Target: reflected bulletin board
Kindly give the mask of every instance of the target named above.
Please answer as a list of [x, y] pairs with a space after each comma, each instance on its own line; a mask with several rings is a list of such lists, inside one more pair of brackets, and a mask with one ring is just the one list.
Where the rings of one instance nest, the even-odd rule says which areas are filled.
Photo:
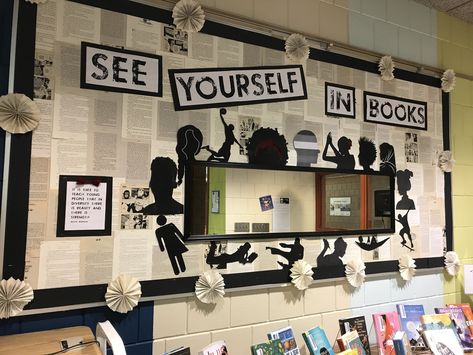
[[[290, 280], [286, 261], [279, 251], [302, 249], [303, 258], [316, 268], [318, 257], [336, 248], [335, 238], [288, 238], [242, 241], [235, 240], [185, 243], [180, 237], [169, 243], [176, 251], [173, 255], [162, 250], [161, 227], [165, 226], [178, 236], [183, 232], [184, 172], [185, 160], [179, 152], [179, 137], [197, 136], [199, 148], [193, 158], [205, 161], [224, 147], [226, 127], [232, 125], [236, 143], [224, 149], [229, 162], [247, 163], [246, 143], [256, 130], [270, 127], [286, 138], [288, 151], [287, 165], [298, 165], [297, 139], [302, 131], [308, 131], [319, 152], [311, 164], [316, 167], [337, 168], [335, 162], [322, 159], [322, 151], [330, 134], [334, 143], [344, 136], [351, 142], [350, 150], [359, 171], [360, 137], [365, 137], [378, 152], [370, 166], [375, 170], [393, 163], [380, 146], [386, 142], [394, 149], [397, 181], [395, 197], [396, 233], [377, 237], [389, 239], [374, 252], [361, 249], [357, 242], [368, 243], [366, 237], [344, 236], [345, 252], [336, 265], [316, 271], [314, 278], [323, 279], [345, 276], [342, 263], [354, 257], [362, 257], [367, 264], [367, 274], [397, 271], [397, 258], [406, 253], [417, 259], [417, 269], [443, 266], [443, 252], [452, 249], [451, 182], [450, 173], [442, 173], [436, 166], [437, 153], [449, 149], [449, 96], [440, 91], [440, 79], [396, 68], [394, 81], [381, 81], [376, 63], [313, 48], [300, 73], [307, 91], [286, 100], [267, 100], [249, 104], [228, 104], [224, 116], [216, 106], [209, 108], [201, 103], [183, 110], [173, 94], [168, 69], [181, 73], [188, 69], [204, 71], [208, 68], [270, 68], [276, 70], [295, 65], [285, 57], [283, 40], [207, 20], [201, 33], [188, 34], [172, 26], [171, 12], [125, 0], [111, 2], [50, 0], [39, 7], [20, 1], [15, 67], [15, 92], [22, 92], [33, 98], [41, 111], [40, 127], [31, 134], [12, 136], [7, 205], [4, 277], [26, 278], [35, 291], [35, 300], [26, 308], [41, 308], [103, 301], [107, 283], [123, 272], [140, 279], [144, 297], [193, 292], [196, 279], [204, 271], [216, 266], [208, 257], [235, 253], [245, 247], [249, 259], [219, 265], [227, 289], [249, 286], [285, 283]], [[158, 85], [146, 83], [144, 90], [84, 87], [81, 75], [81, 46], [83, 42], [131, 56], [136, 55], [155, 61], [156, 76], [162, 76]], [[379, 105], [395, 107], [406, 103], [417, 104], [425, 121], [419, 126], [388, 125], [364, 119], [364, 104], [371, 97], [377, 97]], [[172, 170], [172, 200], [163, 211], [155, 199], [162, 184], [156, 182], [153, 170], [163, 171], [165, 164]], [[353, 101], [337, 111], [327, 100], [331, 87], [340, 89], [340, 95]], [[63, 216], [65, 207], [77, 203], [72, 215], [66, 211], [67, 223], [58, 227], [58, 215]], [[79, 204], [85, 198], [97, 221]], [[137, 74], [135, 82], [140, 82], [140, 63], [129, 70]], [[99, 219], [110, 216], [109, 230]], [[410, 237], [401, 231], [409, 223]], [[323, 252], [325, 242], [331, 250]]]

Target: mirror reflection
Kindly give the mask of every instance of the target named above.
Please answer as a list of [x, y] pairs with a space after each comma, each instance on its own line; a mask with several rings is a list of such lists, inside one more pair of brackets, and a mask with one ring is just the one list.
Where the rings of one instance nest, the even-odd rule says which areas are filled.
[[218, 235], [239, 236], [272, 233], [300, 233], [311, 235], [336, 233], [341, 234], [352, 234], [363, 231], [386, 232], [393, 229], [392, 220], [393, 202], [392, 177], [378, 173], [368, 174], [358, 172], [348, 173], [334, 172], [327, 169], [300, 169], [287, 167], [283, 170], [275, 170], [251, 168], [246, 164], [221, 166], [202, 163], [190, 166], [186, 174], [185, 229], [186, 238]]

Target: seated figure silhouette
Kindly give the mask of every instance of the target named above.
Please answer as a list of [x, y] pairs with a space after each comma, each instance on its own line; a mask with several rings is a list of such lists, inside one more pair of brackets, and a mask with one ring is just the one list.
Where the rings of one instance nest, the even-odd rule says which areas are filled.
[[242, 264], [251, 263], [257, 258], [258, 254], [254, 252], [248, 255], [249, 250], [251, 247], [250, 243], [247, 242], [240, 246], [235, 252], [231, 254], [223, 253], [219, 255], [214, 255], [216, 254], [217, 246], [216, 242], [212, 241], [211, 240], [209, 252], [206, 258], [206, 263], [212, 267], [217, 264], [217, 269], [225, 269], [228, 263], [238, 262]]
[[[352, 144], [351, 140], [344, 136], [340, 137], [337, 143], [338, 149], [333, 145], [331, 133], [330, 131], [327, 136], [326, 142], [322, 156], [323, 160], [335, 163], [337, 164], [337, 169], [347, 169], [352, 170], [355, 166], [355, 160], [353, 155], [349, 151], [351, 148]], [[329, 146], [335, 154], [332, 156], [327, 155]]]
[[156, 229], [155, 233], [158, 243], [159, 247], [161, 251], [167, 251], [168, 256], [169, 258], [175, 275], [177, 275], [181, 272], [184, 272], [186, 269], [185, 263], [182, 254], [188, 251], [188, 249], [185, 245], [182, 240], [183, 236], [177, 227], [172, 223], [167, 224], [167, 220], [165, 216], [161, 215], [156, 218], [157, 223], [160, 227]]
[[332, 254], [326, 254], [327, 250], [330, 248], [329, 243], [327, 239], [323, 239], [324, 246], [321, 252], [317, 258], [317, 267], [338, 266], [343, 266], [343, 262], [341, 258], [346, 254], [347, 243], [343, 240], [344, 239], [340, 237], [335, 240], [334, 245], [334, 250]]
[[176, 176], [177, 174], [177, 167], [173, 160], [167, 157], [157, 157], [152, 161], [151, 168], [151, 177], [149, 185], [154, 197], [155, 202], [146, 206], [143, 210], [143, 214], [150, 215], [156, 215], [183, 214], [183, 205], [172, 198], [173, 191], [177, 186]]
[[283, 248], [289, 248], [289, 251], [285, 251], [277, 248], [271, 247], [266, 247], [267, 250], [270, 250], [271, 254], [279, 255], [287, 259], [287, 264], [282, 262], [278, 261], [278, 264], [284, 269], [290, 269], [293, 263], [298, 260], [303, 259], [304, 253], [304, 248], [300, 242], [300, 238], [295, 238], [294, 244], [282, 243], [278, 244]]

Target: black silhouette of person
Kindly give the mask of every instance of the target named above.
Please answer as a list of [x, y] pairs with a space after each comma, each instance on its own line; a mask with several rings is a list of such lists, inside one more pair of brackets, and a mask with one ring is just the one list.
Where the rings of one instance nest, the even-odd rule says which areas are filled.
[[369, 139], [365, 137], [361, 137], [359, 140], [359, 153], [358, 157], [359, 163], [363, 168], [364, 171], [373, 171], [371, 165], [375, 162], [377, 154], [376, 148], [373, 142]]
[[396, 203], [396, 209], [401, 210], [415, 210], [415, 204], [413, 200], [408, 197], [407, 193], [411, 188], [411, 184], [410, 179], [413, 175], [412, 171], [406, 169], [397, 171], [396, 176], [397, 185], [399, 194], [402, 196], [401, 200]]
[[238, 262], [242, 264], [251, 263], [257, 258], [258, 254], [254, 252], [248, 255], [249, 250], [251, 247], [250, 243], [247, 242], [240, 246], [235, 252], [231, 254], [223, 253], [219, 255], [216, 255], [217, 245], [215, 241], [211, 241], [210, 244], [209, 252], [206, 258], [206, 263], [212, 267], [217, 264], [217, 269], [225, 269], [228, 263]]
[[338, 266], [343, 266], [343, 262], [341, 258], [346, 254], [347, 243], [343, 240], [344, 239], [340, 237], [335, 240], [334, 245], [334, 250], [332, 254], [326, 254], [327, 250], [330, 248], [329, 243], [327, 239], [323, 239], [324, 246], [321, 252], [317, 258], [317, 267]]
[[207, 145], [202, 147], [202, 149], [206, 149], [211, 154], [207, 160], [210, 161], [228, 162], [231, 152], [231, 146], [236, 142], [242, 150], [243, 148], [235, 137], [234, 132], [234, 125], [226, 123], [223, 116], [228, 112], [223, 107], [220, 111], [220, 115], [221, 121], [224, 127], [225, 136], [225, 140], [221, 147], [217, 152], [213, 150]]
[[187, 125], [178, 129], [177, 134], [177, 139], [176, 152], [178, 156], [178, 180], [177, 185], [181, 184], [183, 179], [185, 170], [185, 166], [188, 161], [195, 161], [195, 158], [199, 153], [202, 147], [203, 137], [202, 132], [196, 127], [192, 125]]
[[158, 243], [159, 247], [161, 251], [167, 251], [175, 276], [182, 272], [184, 272], [186, 269], [185, 263], [182, 254], [188, 251], [188, 249], [185, 245], [182, 240], [183, 236], [177, 227], [172, 223], [166, 224], [168, 219], [163, 215], [159, 215], [156, 220], [160, 227], [156, 229], [155, 233]]
[[291, 268], [293, 263], [298, 260], [303, 259], [304, 253], [304, 248], [300, 242], [300, 238], [295, 238], [294, 244], [279, 243], [280, 247], [285, 248], [289, 248], [289, 251], [285, 251], [277, 248], [271, 247], [266, 247], [266, 250], [270, 250], [271, 254], [275, 255], [279, 255], [287, 259], [288, 263], [286, 264], [282, 262], [278, 261], [278, 263], [283, 269], [287, 269]]
[[383, 143], [379, 146], [380, 152], [380, 171], [391, 175], [395, 175], [396, 171], [396, 167], [395, 154], [394, 148], [391, 144], [387, 143]]
[[148, 215], [175, 214], [183, 214], [183, 205], [172, 198], [173, 191], [177, 186], [176, 178], [177, 168], [173, 160], [167, 157], [157, 157], [152, 161], [151, 168], [151, 177], [149, 185], [154, 197], [155, 202], [146, 206], [143, 210], [143, 214]]
[[[340, 137], [337, 143], [338, 149], [333, 145], [331, 133], [330, 131], [327, 136], [325, 147], [322, 156], [323, 160], [331, 162], [337, 164], [337, 169], [354, 169], [355, 165], [355, 160], [353, 155], [348, 152], [351, 148], [352, 144], [351, 140], [344, 136]], [[330, 146], [335, 155], [333, 156], [328, 156], [327, 153], [329, 145]]]
[[410, 208], [403, 217], [401, 214], [398, 214], [398, 218], [394, 220], [399, 222], [402, 226], [401, 230], [399, 232], [400, 237], [401, 235], [402, 241], [401, 243], [404, 247], [407, 243], [404, 234], [405, 236], [406, 234], [410, 242], [410, 247], [413, 248], [413, 243], [408, 220], [408, 215], [410, 211]]

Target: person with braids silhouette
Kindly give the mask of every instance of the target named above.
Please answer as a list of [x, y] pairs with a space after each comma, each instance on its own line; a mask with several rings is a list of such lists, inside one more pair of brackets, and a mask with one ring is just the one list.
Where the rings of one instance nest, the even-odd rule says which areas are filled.
[[146, 206], [143, 210], [143, 214], [147, 215], [174, 214], [183, 214], [183, 205], [177, 201], [173, 199], [173, 191], [177, 186], [176, 178], [177, 170], [176, 165], [173, 160], [167, 157], [157, 157], [152, 161], [151, 168], [151, 177], [149, 185], [154, 197], [155, 202]]
[[203, 138], [202, 132], [196, 127], [192, 125], [187, 125], [178, 129], [177, 134], [177, 139], [176, 152], [178, 156], [178, 178], [177, 185], [179, 186], [182, 182], [184, 176], [185, 168], [186, 163], [190, 161], [195, 161], [195, 157], [198, 155], [201, 150], [202, 146]]
[[[324, 150], [322, 156], [323, 160], [335, 163], [337, 164], [337, 169], [346, 169], [350, 170], [354, 169], [355, 165], [355, 160], [353, 155], [349, 151], [351, 148], [352, 144], [351, 140], [344, 136], [340, 137], [337, 143], [338, 147], [338, 151], [334, 145], [332, 141], [332, 137], [331, 132], [328, 132], [327, 138]], [[328, 156], [327, 154], [329, 145], [331, 147], [335, 155], [333, 156]]]
[[221, 121], [224, 127], [225, 136], [225, 140], [220, 149], [217, 151], [212, 150], [208, 145], [201, 147], [206, 150], [211, 154], [207, 160], [210, 161], [228, 162], [231, 152], [231, 146], [236, 143], [243, 149], [241, 145], [235, 137], [234, 132], [234, 125], [226, 123], [223, 116], [228, 112], [224, 107], [220, 111], [220, 115]]
[[188, 251], [188, 249], [182, 240], [183, 236], [177, 227], [172, 223], [167, 223], [167, 218], [163, 215], [159, 215], [156, 220], [157, 223], [160, 227], [156, 229], [155, 233], [159, 247], [162, 252], [167, 251], [167, 253], [169, 258], [175, 275], [185, 271], [186, 269], [185, 263], [182, 254]]

